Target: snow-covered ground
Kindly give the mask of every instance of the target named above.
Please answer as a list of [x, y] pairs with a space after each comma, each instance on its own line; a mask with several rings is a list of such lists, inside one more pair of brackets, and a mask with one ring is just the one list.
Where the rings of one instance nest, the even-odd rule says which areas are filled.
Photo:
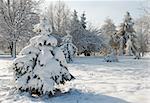
[[12, 71], [7, 68], [11, 65], [12, 61], [13, 60], [6, 56], [0, 58], [0, 103], [55, 103], [150, 103], [150, 57], [146, 57], [139, 60], [134, 60], [133, 57], [119, 57], [119, 62], [117, 63], [107, 63], [103, 62], [103, 58], [97, 57], [85, 57], [75, 58], [73, 63], [69, 64], [68, 64], [70, 72], [77, 78], [71, 82], [66, 83], [66, 92], [70, 87], [70, 91], [61, 95], [52, 97], [48, 99], [48, 97], [35, 98], [31, 97], [30, 98], [28, 94], [18, 94], [14, 92], [14, 86], [13, 75]]

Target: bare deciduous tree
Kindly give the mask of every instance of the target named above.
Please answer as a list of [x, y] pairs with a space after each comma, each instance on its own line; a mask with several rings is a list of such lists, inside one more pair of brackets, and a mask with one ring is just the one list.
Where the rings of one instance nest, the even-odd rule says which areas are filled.
[[142, 54], [143, 57], [144, 55], [144, 54], [147, 50], [148, 52], [148, 46], [150, 43], [150, 26], [149, 17], [148, 16], [144, 16], [136, 20], [135, 27], [136, 32], [138, 40], [138, 44], [140, 48], [140, 50]]
[[60, 1], [58, 1], [54, 4], [52, 1], [51, 4], [50, 3], [49, 8], [47, 12], [47, 17], [48, 17], [52, 28], [52, 32], [53, 32], [60, 34], [64, 34], [62, 35], [66, 34], [66, 29], [67, 31], [70, 26], [70, 17], [71, 15], [70, 10], [65, 3], [66, 2]]
[[25, 0], [0, 0], [0, 30], [1, 38], [8, 42], [10, 49], [12, 57], [16, 57], [16, 43], [20, 40], [31, 36], [33, 33], [32, 28], [33, 30], [33, 25], [37, 23], [38, 21], [38, 15], [34, 12], [36, 11], [36, 7], [39, 3], [39, 1]]

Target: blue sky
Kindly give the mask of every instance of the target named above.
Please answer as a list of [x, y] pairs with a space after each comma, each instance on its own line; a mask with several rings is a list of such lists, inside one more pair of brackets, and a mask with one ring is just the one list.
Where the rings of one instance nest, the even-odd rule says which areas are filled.
[[[100, 24], [101, 26], [106, 18], [110, 18], [113, 19], [114, 23], [117, 25], [119, 25], [121, 23], [126, 12], [127, 11], [129, 11], [130, 12], [132, 17], [135, 19], [139, 17], [143, 14], [143, 11], [139, 9], [144, 5], [145, 6], [146, 4], [147, 6], [146, 1], [140, 0], [65, 0], [65, 1], [69, 8], [73, 11], [74, 9], [78, 11], [79, 17], [84, 10], [85, 12], [87, 17], [87, 21], [89, 21], [94, 24], [99, 26]], [[47, 4], [51, 1], [50, 0], [46, 0]]]

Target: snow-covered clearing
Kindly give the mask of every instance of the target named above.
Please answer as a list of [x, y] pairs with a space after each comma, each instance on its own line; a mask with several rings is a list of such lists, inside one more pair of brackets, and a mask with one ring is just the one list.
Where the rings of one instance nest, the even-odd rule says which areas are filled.
[[146, 57], [139, 60], [137, 60], [131, 59], [134, 57], [119, 57], [119, 62], [117, 63], [107, 63], [103, 62], [103, 58], [97, 57], [85, 57], [75, 58], [73, 63], [69, 64], [68, 64], [70, 72], [76, 77], [76, 80], [71, 81], [73, 82], [68, 82], [66, 85], [66, 90], [70, 88], [72, 89], [67, 93], [62, 94], [58, 96], [52, 97], [49, 100], [47, 97], [35, 98], [30, 97], [26, 94], [19, 94], [12, 92], [14, 91], [13, 87], [14, 87], [12, 75], [13, 75], [11, 70], [8, 70], [8, 66], [12, 64], [12, 59], [11, 59], [7, 57], [1, 57], [0, 60], [0, 103], [34, 103], [68, 103], [150, 103], [150, 57]]

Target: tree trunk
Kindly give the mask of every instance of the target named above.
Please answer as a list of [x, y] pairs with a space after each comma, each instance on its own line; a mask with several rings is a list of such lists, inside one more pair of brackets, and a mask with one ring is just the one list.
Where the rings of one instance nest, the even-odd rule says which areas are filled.
[[13, 46], [13, 42], [8, 42], [9, 47], [8, 48], [10, 52], [11, 58], [12, 56]]
[[144, 51], [142, 51], [142, 58], [144, 55]]
[[15, 58], [16, 58], [16, 41], [13, 41], [12, 50], [12, 57]]

